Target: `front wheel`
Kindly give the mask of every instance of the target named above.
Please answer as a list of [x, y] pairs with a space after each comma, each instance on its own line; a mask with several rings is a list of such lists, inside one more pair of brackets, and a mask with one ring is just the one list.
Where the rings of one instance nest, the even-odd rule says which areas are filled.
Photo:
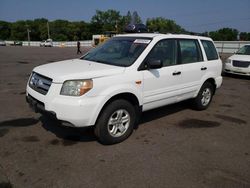
[[194, 108], [197, 110], [203, 110], [207, 109], [212, 99], [214, 93], [214, 89], [213, 85], [209, 82], [205, 82], [202, 86], [197, 96], [193, 101]]
[[99, 141], [104, 144], [113, 144], [121, 142], [128, 138], [131, 134], [133, 130], [135, 124], [136, 116], [136, 111], [134, 106], [129, 102], [125, 100], [121, 99], [114, 101], [110, 103], [104, 108], [99, 117], [95, 126], [95, 133]]

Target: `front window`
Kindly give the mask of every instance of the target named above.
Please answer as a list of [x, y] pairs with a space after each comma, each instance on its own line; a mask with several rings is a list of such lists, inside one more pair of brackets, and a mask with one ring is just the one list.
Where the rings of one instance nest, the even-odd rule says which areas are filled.
[[148, 56], [146, 61], [151, 60], [161, 60], [163, 64], [163, 66], [169, 66], [174, 65], [177, 63], [176, 54], [177, 53], [176, 51], [177, 47], [176, 40], [168, 39], [164, 40], [163, 40], [157, 43], [154, 47], [150, 52]]
[[250, 55], [250, 45], [245, 45], [247, 46], [244, 46], [238, 50], [239, 51], [235, 54], [244, 55]]
[[125, 37], [114, 37], [103, 44], [92, 50], [80, 59], [91, 61], [107, 64], [126, 67], [132, 65], [135, 61], [140, 55], [151, 41], [151, 39], [149, 38], [145, 38]]

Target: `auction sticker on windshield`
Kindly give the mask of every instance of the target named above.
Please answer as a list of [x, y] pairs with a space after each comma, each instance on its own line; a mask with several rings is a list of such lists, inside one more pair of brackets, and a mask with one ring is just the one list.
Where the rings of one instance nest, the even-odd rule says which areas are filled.
[[152, 41], [151, 40], [143, 39], [137, 39], [133, 42], [136, 43], [144, 44], [148, 44]]

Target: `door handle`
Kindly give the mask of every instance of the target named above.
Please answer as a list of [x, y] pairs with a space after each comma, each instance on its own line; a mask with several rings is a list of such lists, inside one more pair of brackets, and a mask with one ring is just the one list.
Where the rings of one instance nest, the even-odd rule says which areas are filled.
[[207, 70], [207, 67], [202, 67], [201, 70], [204, 71], [202, 70]]
[[171, 74], [175, 76], [176, 75], [180, 75], [181, 73], [179, 70], [178, 72], [176, 71]]

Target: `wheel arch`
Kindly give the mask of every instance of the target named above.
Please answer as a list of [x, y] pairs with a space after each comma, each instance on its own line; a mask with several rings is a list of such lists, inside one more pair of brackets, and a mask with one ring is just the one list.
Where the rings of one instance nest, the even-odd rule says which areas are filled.
[[137, 113], [141, 113], [142, 109], [142, 105], [141, 107], [139, 100], [135, 94], [129, 92], [126, 92], [122, 93], [116, 94], [111, 97], [105, 102], [100, 111], [96, 119], [95, 123], [97, 122], [101, 114], [110, 103], [114, 101], [119, 99], [123, 99], [131, 103], [135, 108]]
[[213, 94], [215, 94], [216, 88], [216, 82], [214, 78], [207, 78], [209, 79], [205, 80], [203, 84], [207, 82], [211, 84], [213, 87]]

